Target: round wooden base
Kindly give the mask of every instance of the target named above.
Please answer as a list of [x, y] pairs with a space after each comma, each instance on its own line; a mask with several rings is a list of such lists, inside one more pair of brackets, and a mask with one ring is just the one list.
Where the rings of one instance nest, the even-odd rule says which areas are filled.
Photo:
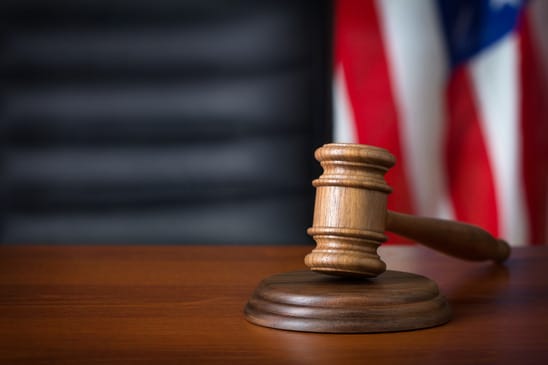
[[373, 279], [353, 279], [329, 276], [311, 271], [295, 271], [271, 276], [261, 282], [249, 300], [245, 308], [245, 317], [251, 322], [258, 325], [279, 329], [312, 332], [339, 333], [364, 333], [402, 331], [431, 327], [446, 323], [450, 318], [450, 311], [446, 299], [441, 295], [435, 282], [420, 275], [395, 271], [388, 271]]

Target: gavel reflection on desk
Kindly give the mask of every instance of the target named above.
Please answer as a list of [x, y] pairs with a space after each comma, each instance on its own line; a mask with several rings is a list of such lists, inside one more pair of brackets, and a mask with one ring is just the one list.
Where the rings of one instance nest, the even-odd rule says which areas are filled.
[[254, 324], [280, 329], [311, 332], [354, 333], [388, 332], [426, 328], [440, 325], [450, 321], [451, 308], [434, 281], [417, 274], [388, 270], [376, 251], [379, 245], [386, 240], [385, 230], [392, 231], [450, 255], [465, 259], [503, 261], [510, 255], [510, 247], [505, 241], [496, 239], [479, 227], [452, 221], [419, 217], [387, 211], [387, 197], [391, 190], [383, 176], [395, 163], [395, 157], [385, 149], [357, 144], [328, 144], [316, 150], [315, 156], [325, 171], [314, 183], [316, 191], [313, 226], [307, 230], [316, 242], [316, 246], [305, 258], [305, 263], [311, 270], [295, 271], [273, 275], [263, 280], [253, 293], [244, 310], [246, 318]]
[[483, 229], [473, 225], [447, 220], [420, 217], [388, 211], [386, 207], [387, 197], [391, 190], [384, 180], [384, 174], [395, 164], [395, 157], [386, 150], [371, 146], [352, 144], [328, 144], [316, 150], [315, 156], [324, 169], [324, 173], [312, 183], [317, 188], [313, 227], [307, 231], [315, 240], [318, 246], [305, 259], [305, 264], [315, 271], [333, 275], [374, 277], [385, 271], [386, 267], [376, 252], [378, 246], [386, 239], [385, 230], [399, 234], [437, 250], [462, 259], [503, 261], [510, 255], [510, 247], [505, 241], [496, 239]]

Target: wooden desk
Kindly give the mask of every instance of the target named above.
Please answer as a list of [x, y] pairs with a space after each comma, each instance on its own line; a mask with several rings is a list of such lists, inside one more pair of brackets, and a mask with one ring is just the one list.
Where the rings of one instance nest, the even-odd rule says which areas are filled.
[[37, 363], [93, 363], [216, 364], [296, 364], [471, 363], [476, 364], [531, 363], [546, 364], [548, 359], [548, 247], [516, 249], [506, 266], [465, 262], [444, 256], [421, 247], [391, 246], [380, 249], [389, 268], [423, 274], [435, 280], [452, 305], [455, 318], [444, 326], [423, 330], [399, 333], [358, 335], [334, 335], [291, 332], [259, 327], [247, 322], [241, 314], [247, 299], [261, 279], [275, 273], [303, 268], [302, 258], [312, 247], [151, 247], [143, 246], [101, 247], [0, 247], [0, 364]]

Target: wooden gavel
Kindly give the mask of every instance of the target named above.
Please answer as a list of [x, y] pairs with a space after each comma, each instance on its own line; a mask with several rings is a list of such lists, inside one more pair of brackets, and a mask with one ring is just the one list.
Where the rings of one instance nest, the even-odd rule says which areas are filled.
[[496, 239], [484, 230], [476, 226], [448, 220], [418, 217], [394, 212], [387, 210], [387, 196], [392, 190], [385, 180], [384, 175], [395, 163], [395, 157], [383, 148], [354, 144], [328, 144], [316, 149], [315, 156], [325, 171], [313, 184], [316, 188], [316, 199], [314, 211], [313, 226], [306, 231], [316, 240], [316, 248], [305, 257], [305, 264], [312, 270], [328, 274], [340, 276], [374, 277], [386, 271], [386, 266], [377, 253], [378, 246], [386, 240], [385, 230], [404, 236], [434, 249], [459, 258], [470, 260], [493, 260], [499, 262], [503, 261], [510, 255], [510, 246], [505, 241]]

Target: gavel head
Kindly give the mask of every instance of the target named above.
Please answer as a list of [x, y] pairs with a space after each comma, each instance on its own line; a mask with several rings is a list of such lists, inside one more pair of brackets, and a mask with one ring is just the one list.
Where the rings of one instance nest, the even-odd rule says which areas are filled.
[[327, 144], [317, 149], [314, 155], [324, 169], [323, 174], [312, 183], [316, 188], [316, 196], [313, 221], [313, 226], [306, 231], [316, 240], [316, 248], [305, 257], [305, 264], [312, 270], [330, 275], [364, 277], [374, 277], [386, 271], [386, 266], [377, 253], [378, 246], [387, 239], [384, 233], [385, 226], [387, 197], [391, 190], [383, 176], [395, 163], [395, 157], [384, 149], [370, 146], [354, 144]]

